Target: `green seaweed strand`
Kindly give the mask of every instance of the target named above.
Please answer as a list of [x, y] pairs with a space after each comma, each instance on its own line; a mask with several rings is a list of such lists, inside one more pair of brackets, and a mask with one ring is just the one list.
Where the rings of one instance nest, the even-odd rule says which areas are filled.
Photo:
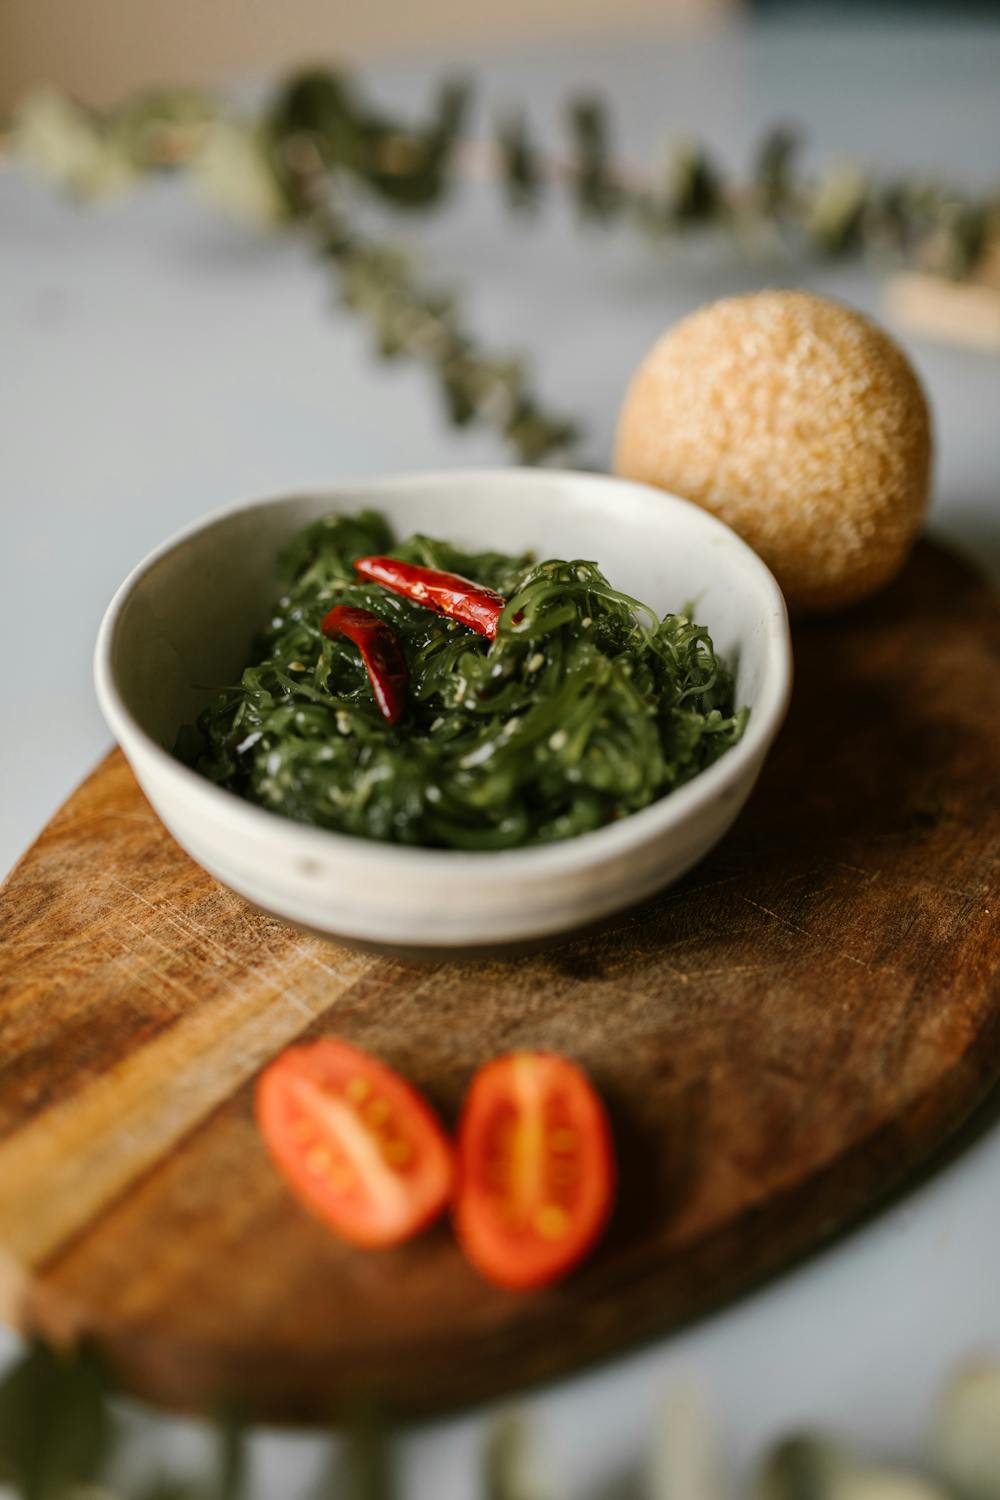
[[[280, 558], [281, 592], [239, 683], [225, 688], [181, 738], [187, 759], [214, 782], [276, 813], [339, 832], [405, 844], [476, 850], [503, 849], [573, 837], [636, 811], [691, 779], [740, 738], [749, 712], [734, 707], [732, 674], [715, 654], [708, 632], [683, 613], [658, 618], [646, 606], [612, 588], [595, 563], [469, 552], [420, 534], [397, 546], [383, 517], [366, 510], [355, 516], [325, 517], [295, 537]], [[461, 573], [500, 592], [509, 600], [493, 642], [355, 576], [351, 563], [360, 555], [385, 553], [426, 566]], [[346, 639], [323, 637], [320, 622], [335, 602], [370, 609], [399, 632], [411, 672], [410, 709], [404, 721], [392, 728], [379, 716], [359, 654]]]

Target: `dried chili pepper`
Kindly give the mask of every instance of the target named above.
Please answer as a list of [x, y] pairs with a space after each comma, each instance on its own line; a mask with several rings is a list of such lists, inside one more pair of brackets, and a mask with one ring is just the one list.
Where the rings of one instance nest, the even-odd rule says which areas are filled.
[[506, 605], [504, 597], [495, 591], [457, 574], [423, 567], [386, 556], [370, 556], [356, 559], [354, 569], [361, 577], [377, 583], [402, 596], [436, 613], [459, 621], [490, 640], [495, 638], [500, 617]]
[[342, 635], [358, 647], [369, 678], [380, 714], [390, 724], [396, 724], [405, 712], [409, 682], [409, 673], [400, 639], [395, 630], [371, 611], [361, 608], [339, 605], [331, 609], [322, 621], [321, 629], [325, 636]]

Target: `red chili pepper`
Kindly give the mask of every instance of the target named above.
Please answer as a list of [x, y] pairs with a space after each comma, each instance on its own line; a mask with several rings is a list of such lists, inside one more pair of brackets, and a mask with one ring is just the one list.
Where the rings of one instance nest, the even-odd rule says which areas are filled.
[[358, 558], [353, 564], [357, 573], [436, 613], [457, 620], [491, 640], [496, 636], [499, 619], [506, 605], [506, 600], [499, 593], [456, 574], [430, 569], [384, 556]]
[[409, 674], [400, 639], [391, 626], [368, 610], [339, 604], [331, 609], [322, 622], [321, 629], [325, 636], [342, 635], [358, 647], [370, 681], [379, 712], [391, 724], [397, 723], [405, 711], [409, 680]]

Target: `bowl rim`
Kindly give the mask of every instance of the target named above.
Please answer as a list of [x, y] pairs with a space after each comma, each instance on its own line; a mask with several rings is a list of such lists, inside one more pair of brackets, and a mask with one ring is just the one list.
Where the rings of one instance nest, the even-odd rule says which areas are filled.
[[[753, 766], [759, 768], [785, 717], [792, 686], [792, 651], [786, 604], [776, 579], [756, 552], [714, 514], [674, 493], [616, 475], [569, 469], [484, 466], [343, 477], [322, 485], [301, 485], [290, 491], [226, 505], [178, 529], [139, 560], [116, 590], [100, 623], [94, 650], [94, 683], [101, 712], [131, 764], [133, 745], [193, 808], [233, 833], [256, 831], [262, 838], [280, 838], [297, 845], [300, 855], [348, 857], [374, 875], [390, 866], [431, 864], [438, 872], [505, 873], [527, 861], [533, 875], [558, 874], [611, 860], [664, 834], [716, 799]], [[335, 507], [338, 493], [355, 492], [360, 504], [381, 492], [476, 486], [484, 482], [516, 485], [534, 482], [541, 476], [572, 486], [640, 490], [659, 505], [681, 508], [709, 534], [723, 535], [762, 597], [765, 653], [771, 666], [761, 700], [754, 705], [742, 740], [689, 782], [617, 822], [557, 842], [498, 850], [455, 850], [379, 841], [305, 824], [248, 801], [208, 780], [158, 744], [134, 718], [116, 683], [112, 664], [117, 632], [125, 606], [149, 572], [195, 538], [241, 514], [307, 498], [328, 496]]]

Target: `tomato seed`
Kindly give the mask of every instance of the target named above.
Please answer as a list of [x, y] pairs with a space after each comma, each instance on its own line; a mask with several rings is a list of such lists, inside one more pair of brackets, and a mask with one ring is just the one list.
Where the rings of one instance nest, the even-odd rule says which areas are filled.
[[406, 1140], [397, 1138], [386, 1141], [382, 1148], [383, 1154], [387, 1162], [392, 1166], [403, 1167], [409, 1164], [413, 1155], [411, 1146]]
[[563, 1128], [555, 1130], [550, 1137], [550, 1145], [553, 1152], [557, 1154], [570, 1154], [576, 1151], [578, 1143], [576, 1133], [572, 1130]]
[[350, 1079], [346, 1087], [346, 1096], [353, 1104], [360, 1104], [367, 1098], [370, 1092], [370, 1086], [367, 1080], [359, 1076]]
[[555, 1204], [546, 1204], [536, 1213], [534, 1222], [536, 1229], [541, 1236], [548, 1239], [559, 1238], [565, 1234], [569, 1226], [569, 1217], [565, 1210]]
[[386, 1123], [390, 1114], [390, 1108], [386, 1100], [376, 1097], [371, 1102], [364, 1111], [366, 1118], [372, 1126], [378, 1127]]

